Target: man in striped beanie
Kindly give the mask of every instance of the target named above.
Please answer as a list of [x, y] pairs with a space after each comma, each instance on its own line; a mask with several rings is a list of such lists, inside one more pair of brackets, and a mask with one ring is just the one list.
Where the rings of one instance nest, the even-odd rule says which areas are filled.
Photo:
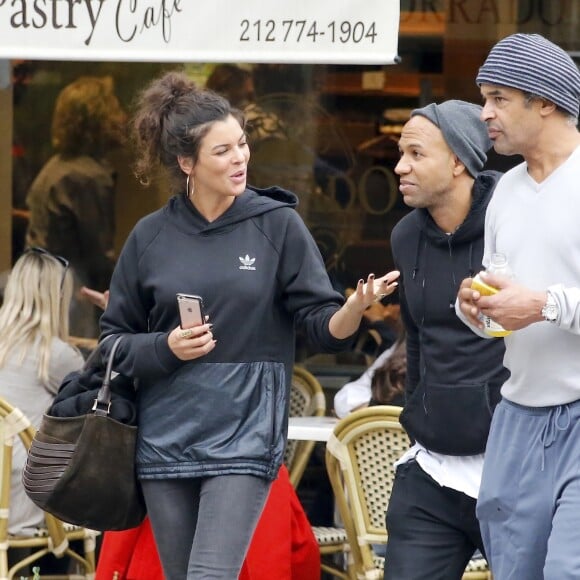
[[476, 77], [485, 103], [481, 114], [497, 153], [523, 155], [524, 162], [507, 172], [499, 181], [486, 213], [484, 265], [494, 251], [506, 254], [516, 279], [488, 274], [484, 281], [500, 290], [494, 296], [482, 296], [471, 288], [471, 278], [462, 281], [456, 311], [474, 332], [483, 336], [479, 314], [487, 315], [513, 333], [505, 339], [506, 351], [504, 364], [512, 373], [502, 388], [502, 400], [496, 408], [487, 445], [477, 511], [486, 552], [495, 580], [576, 580], [580, 578], [580, 410], [580, 140], [577, 125], [580, 100], [580, 71], [566, 52], [538, 34], [514, 34], [495, 44]]
[[580, 72], [571, 57], [558, 46], [538, 34], [527, 34], [517, 33], [503, 39], [493, 47], [484, 63], [479, 70], [476, 81], [479, 86], [485, 83], [510, 87], [547, 99], [556, 105], [562, 112], [567, 113], [576, 121], [579, 113], [580, 87]]

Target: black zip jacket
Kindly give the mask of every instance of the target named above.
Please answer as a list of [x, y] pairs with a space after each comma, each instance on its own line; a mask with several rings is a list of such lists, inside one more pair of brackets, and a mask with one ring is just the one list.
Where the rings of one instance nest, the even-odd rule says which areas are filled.
[[407, 331], [407, 362], [406, 403], [400, 420], [410, 436], [432, 451], [452, 455], [473, 455], [484, 451], [493, 410], [500, 398], [499, 390], [509, 374], [503, 365], [504, 346], [503, 339], [483, 339], [472, 332], [455, 314], [454, 305], [461, 280], [482, 270], [485, 212], [500, 174], [486, 170], [476, 178], [472, 192], [472, 205], [465, 221], [449, 236], [437, 226], [426, 209], [416, 209], [402, 219], [393, 229], [391, 243], [395, 265], [401, 272], [399, 287], [402, 317]]

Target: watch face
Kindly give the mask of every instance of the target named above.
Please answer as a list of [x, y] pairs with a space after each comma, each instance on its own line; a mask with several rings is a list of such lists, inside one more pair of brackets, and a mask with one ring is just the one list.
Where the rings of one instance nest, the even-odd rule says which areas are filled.
[[547, 321], [552, 322], [556, 321], [558, 317], [558, 309], [556, 305], [552, 304], [546, 304], [542, 310], [542, 314]]

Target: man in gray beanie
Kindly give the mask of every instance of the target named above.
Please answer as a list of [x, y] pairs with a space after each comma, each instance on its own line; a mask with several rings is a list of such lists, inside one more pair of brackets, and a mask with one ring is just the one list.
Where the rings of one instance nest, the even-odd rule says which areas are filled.
[[458, 297], [457, 312], [476, 333], [481, 334], [480, 312], [512, 332], [506, 340], [505, 364], [512, 374], [503, 386], [489, 436], [477, 512], [494, 580], [577, 580], [580, 576], [580, 526], [577, 519], [580, 512], [580, 136], [576, 127], [580, 102], [580, 72], [564, 50], [537, 34], [514, 34], [495, 44], [476, 77], [485, 102], [482, 114], [497, 153], [522, 155], [525, 161], [504, 174], [487, 209], [484, 264], [494, 251], [506, 254], [516, 280], [489, 274], [484, 281], [500, 290], [494, 296], [482, 296], [471, 288], [471, 278], [463, 280]]
[[475, 335], [455, 315], [454, 304], [460, 280], [479, 271], [482, 266], [485, 211], [500, 174], [482, 170], [491, 144], [485, 124], [480, 120], [482, 107], [462, 101], [452, 100], [414, 110], [403, 128], [399, 143], [400, 159], [394, 171], [400, 176], [400, 189], [405, 203], [414, 209], [395, 226], [390, 239], [394, 261], [400, 271], [399, 286], [402, 319], [406, 330], [407, 358], [406, 402], [400, 421], [415, 444], [397, 463], [397, 471], [386, 517], [388, 536], [385, 569], [385, 580], [424, 580], [428, 578], [460, 580], [476, 549], [484, 551], [475, 509], [487, 437], [493, 409], [500, 397], [499, 390], [508, 374], [502, 363], [504, 352], [503, 340], [488, 341]]

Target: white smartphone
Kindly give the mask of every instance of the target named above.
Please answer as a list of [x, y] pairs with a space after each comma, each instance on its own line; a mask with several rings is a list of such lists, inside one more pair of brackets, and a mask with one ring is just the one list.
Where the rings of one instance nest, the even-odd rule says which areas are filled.
[[182, 329], [187, 329], [205, 323], [205, 317], [203, 307], [203, 299], [199, 296], [180, 293], [177, 293], [177, 302], [180, 318], [180, 324]]

